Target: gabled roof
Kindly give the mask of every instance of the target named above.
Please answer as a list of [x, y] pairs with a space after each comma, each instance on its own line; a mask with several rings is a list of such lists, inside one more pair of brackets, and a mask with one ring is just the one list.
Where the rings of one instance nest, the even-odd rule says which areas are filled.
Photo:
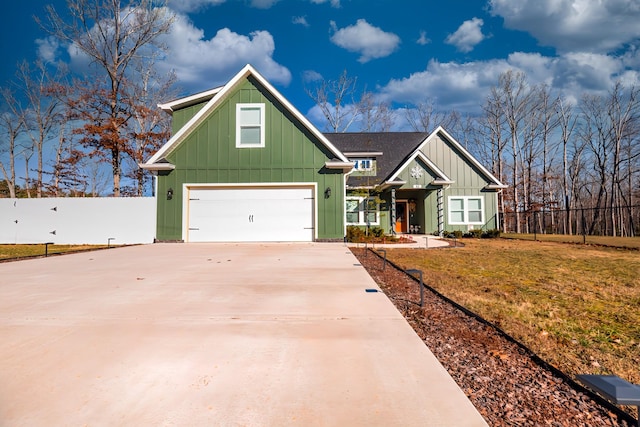
[[432, 141], [435, 137], [439, 135], [445, 139], [454, 146], [455, 149], [468, 161], [476, 167], [479, 171], [490, 183], [484, 189], [491, 190], [495, 190], [507, 188], [509, 187], [503, 184], [490, 172], [472, 155], [446, 131], [439, 125], [423, 142], [416, 150], [420, 150]]
[[401, 172], [414, 160], [418, 159], [422, 161], [432, 172], [437, 177], [434, 183], [437, 183], [437, 185], [450, 184], [454, 182], [439, 168], [421, 151], [417, 148], [410, 157], [397, 168], [391, 176], [387, 180], [388, 184], [396, 181]]
[[359, 176], [349, 176], [348, 181], [349, 186], [363, 186], [381, 184], [391, 175], [399, 164], [403, 163], [424, 140], [429, 135], [421, 132], [376, 132], [372, 133], [325, 133], [326, 137], [339, 149], [344, 153], [349, 153], [349, 157], [355, 158], [360, 157], [375, 157], [377, 176], [373, 177]]
[[260, 74], [248, 63], [242, 70], [238, 73], [224, 86], [203, 93], [173, 101], [164, 105], [172, 109], [181, 106], [191, 105], [205, 100], [207, 96], [212, 96], [205, 106], [199, 111], [181, 128], [145, 163], [139, 166], [145, 169], [157, 170], [159, 163], [174, 150], [222, 103], [226, 100], [231, 93], [250, 76], [254, 78], [304, 126], [313, 135], [335, 156], [334, 163], [347, 165], [348, 159], [314, 126]]
[[338, 148], [352, 158], [365, 157], [371, 157], [376, 159], [376, 176], [348, 176], [348, 185], [352, 187], [370, 187], [380, 185], [384, 187], [405, 184], [398, 180], [398, 176], [413, 160], [418, 159], [428, 166], [435, 176], [434, 185], [446, 185], [454, 183], [445, 173], [422, 152], [423, 148], [439, 135], [446, 140], [469, 162], [486, 178], [489, 183], [484, 189], [491, 190], [508, 188], [495, 177], [473, 156], [449, 134], [441, 127], [439, 127], [430, 134], [419, 132], [389, 132], [367, 133], [326, 133], [325, 136]]

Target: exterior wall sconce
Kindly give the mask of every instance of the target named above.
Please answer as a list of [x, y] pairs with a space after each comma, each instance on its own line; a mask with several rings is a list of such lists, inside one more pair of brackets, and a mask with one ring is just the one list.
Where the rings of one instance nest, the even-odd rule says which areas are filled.
[[167, 196], [166, 194], [167, 200], [172, 200], [173, 196], [173, 189], [171, 188], [170, 187], [167, 191]]
[[326, 199], [330, 198], [331, 194], [331, 190], [332, 191], [330, 187], [327, 187], [324, 192], [324, 195], [325, 199]]

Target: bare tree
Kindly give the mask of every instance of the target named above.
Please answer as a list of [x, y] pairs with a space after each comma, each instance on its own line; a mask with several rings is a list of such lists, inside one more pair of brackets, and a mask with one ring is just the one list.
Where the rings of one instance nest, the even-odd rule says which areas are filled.
[[639, 131], [638, 124], [640, 117], [640, 88], [633, 86], [626, 88], [620, 82], [616, 82], [610, 92], [607, 101], [607, 114], [610, 126], [609, 137], [611, 141], [610, 146], [612, 151], [611, 156], [611, 171], [610, 196], [612, 208], [610, 214], [612, 236], [620, 234], [623, 223], [621, 203], [624, 198], [622, 187], [623, 178], [621, 174], [621, 168], [625, 161], [623, 157], [623, 144], [636, 140]]
[[374, 95], [370, 92], [365, 90], [357, 104], [358, 115], [359, 115], [361, 124], [360, 129], [363, 132], [385, 132], [390, 130], [394, 123], [395, 119], [395, 114], [388, 102], [376, 102]]
[[460, 119], [460, 115], [455, 111], [442, 111], [438, 110], [435, 101], [433, 99], [417, 104], [414, 108], [410, 108], [406, 110], [405, 116], [411, 128], [418, 132], [432, 132], [437, 126], [441, 126], [446, 129], [452, 129], [458, 126]]
[[[520, 136], [522, 123], [529, 111], [529, 103], [532, 92], [527, 82], [526, 75], [521, 72], [517, 72], [510, 70], [499, 76], [498, 86], [497, 88], [501, 101], [501, 107], [507, 126], [510, 135], [512, 155], [512, 192], [513, 196], [512, 200], [515, 212], [519, 211], [520, 205], [518, 157], [520, 146]], [[516, 214], [515, 219], [516, 232], [521, 233], [521, 224], [520, 217]]]
[[[50, 89], [52, 81], [45, 65], [38, 60], [33, 68], [25, 61], [18, 66], [19, 85], [27, 102], [27, 109], [24, 114], [27, 133], [32, 143], [29, 148], [31, 155], [35, 154], [37, 159], [37, 176], [35, 185], [37, 197], [42, 197], [43, 188], [44, 156], [44, 145], [52, 136], [60, 122], [59, 101], [51, 95]], [[26, 173], [28, 179], [29, 167], [29, 159], [25, 157], [27, 164]], [[31, 186], [27, 186], [28, 191]]]
[[7, 106], [8, 110], [0, 112], [0, 129], [2, 132], [0, 142], [0, 167], [8, 188], [10, 197], [15, 199], [16, 195], [16, 167], [15, 163], [17, 154], [19, 151], [19, 145], [18, 140], [20, 136], [25, 130], [23, 113], [16, 100], [13, 92], [7, 88], [1, 89], [1, 95]]
[[[110, 161], [113, 178], [113, 196], [120, 196], [121, 161], [127, 146], [126, 125], [133, 114], [128, 107], [126, 102], [125, 83], [134, 60], [149, 50], [162, 48], [159, 42], [159, 36], [168, 32], [174, 18], [166, 7], [159, 7], [158, 2], [151, 0], [133, 0], [123, 7], [121, 0], [67, 0], [68, 16], [59, 14], [52, 5], [48, 7], [48, 23], [44, 26], [52, 35], [86, 55], [92, 62], [94, 75], [88, 77], [89, 81], [97, 83], [75, 86], [81, 92], [75, 107], [83, 123], [84, 143], [101, 152]], [[86, 110], [92, 110], [93, 116], [86, 116]], [[101, 106], [98, 102], [100, 99], [105, 100]], [[86, 108], [88, 104], [93, 108]]]
[[144, 192], [144, 187], [149, 178], [149, 173], [138, 166], [162, 146], [170, 136], [171, 128], [170, 116], [154, 106], [164, 99], [169, 99], [175, 94], [172, 88], [177, 76], [173, 73], [163, 76], [158, 75], [155, 69], [153, 60], [140, 61], [136, 64], [135, 73], [138, 77], [131, 84], [132, 99], [136, 101], [130, 106], [134, 118], [127, 123], [128, 134], [132, 143], [127, 152], [130, 166], [129, 176], [133, 179], [135, 186], [130, 193], [141, 197]]
[[345, 69], [337, 80], [322, 80], [313, 88], [306, 88], [305, 91], [314, 101], [321, 111], [327, 121], [327, 129], [332, 132], [346, 132], [353, 123], [358, 119], [359, 111], [355, 96], [357, 78], [348, 76], [347, 72]]
[[568, 150], [569, 144], [573, 137], [574, 130], [577, 122], [577, 118], [574, 114], [572, 105], [566, 99], [561, 97], [555, 105], [558, 119], [558, 125], [560, 129], [560, 138], [562, 146], [563, 159], [562, 164], [562, 184], [563, 202], [565, 210], [565, 214], [564, 229], [565, 233], [572, 234], [572, 229], [571, 210], [572, 206], [570, 196], [574, 192], [570, 192], [569, 185], [569, 169]]

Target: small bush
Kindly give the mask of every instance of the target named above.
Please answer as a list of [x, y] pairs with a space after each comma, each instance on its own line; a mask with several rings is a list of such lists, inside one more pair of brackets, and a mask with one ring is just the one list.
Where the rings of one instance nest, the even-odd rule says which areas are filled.
[[373, 236], [379, 238], [384, 236], [385, 234], [384, 230], [380, 227], [371, 227], [369, 231]]
[[365, 236], [364, 231], [360, 228], [356, 226], [348, 226], [347, 229], [347, 233], [346, 238], [348, 242], [357, 243], [357, 242], [361, 242], [364, 240]]
[[483, 238], [499, 238], [501, 234], [501, 231], [498, 229], [492, 229], [484, 232], [482, 235]]
[[465, 237], [476, 238], [478, 239], [482, 237], [483, 233], [483, 230], [481, 229], [472, 229], [474, 230], [469, 230], [469, 232], [465, 234]]

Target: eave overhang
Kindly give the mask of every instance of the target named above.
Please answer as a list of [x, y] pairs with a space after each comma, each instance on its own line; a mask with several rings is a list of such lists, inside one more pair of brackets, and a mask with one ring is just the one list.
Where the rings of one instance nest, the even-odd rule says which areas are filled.
[[344, 172], [348, 172], [352, 170], [353, 168], [353, 163], [351, 162], [335, 161], [327, 161], [324, 166], [328, 169], [341, 170]]
[[159, 163], [148, 164], [146, 163], [138, 164], [139, 167], [146, 170], [153, 171], [168, 171], [173, 170], [175, 169], [175, 165], [171, 163], [167, 162], [161, 162]]

